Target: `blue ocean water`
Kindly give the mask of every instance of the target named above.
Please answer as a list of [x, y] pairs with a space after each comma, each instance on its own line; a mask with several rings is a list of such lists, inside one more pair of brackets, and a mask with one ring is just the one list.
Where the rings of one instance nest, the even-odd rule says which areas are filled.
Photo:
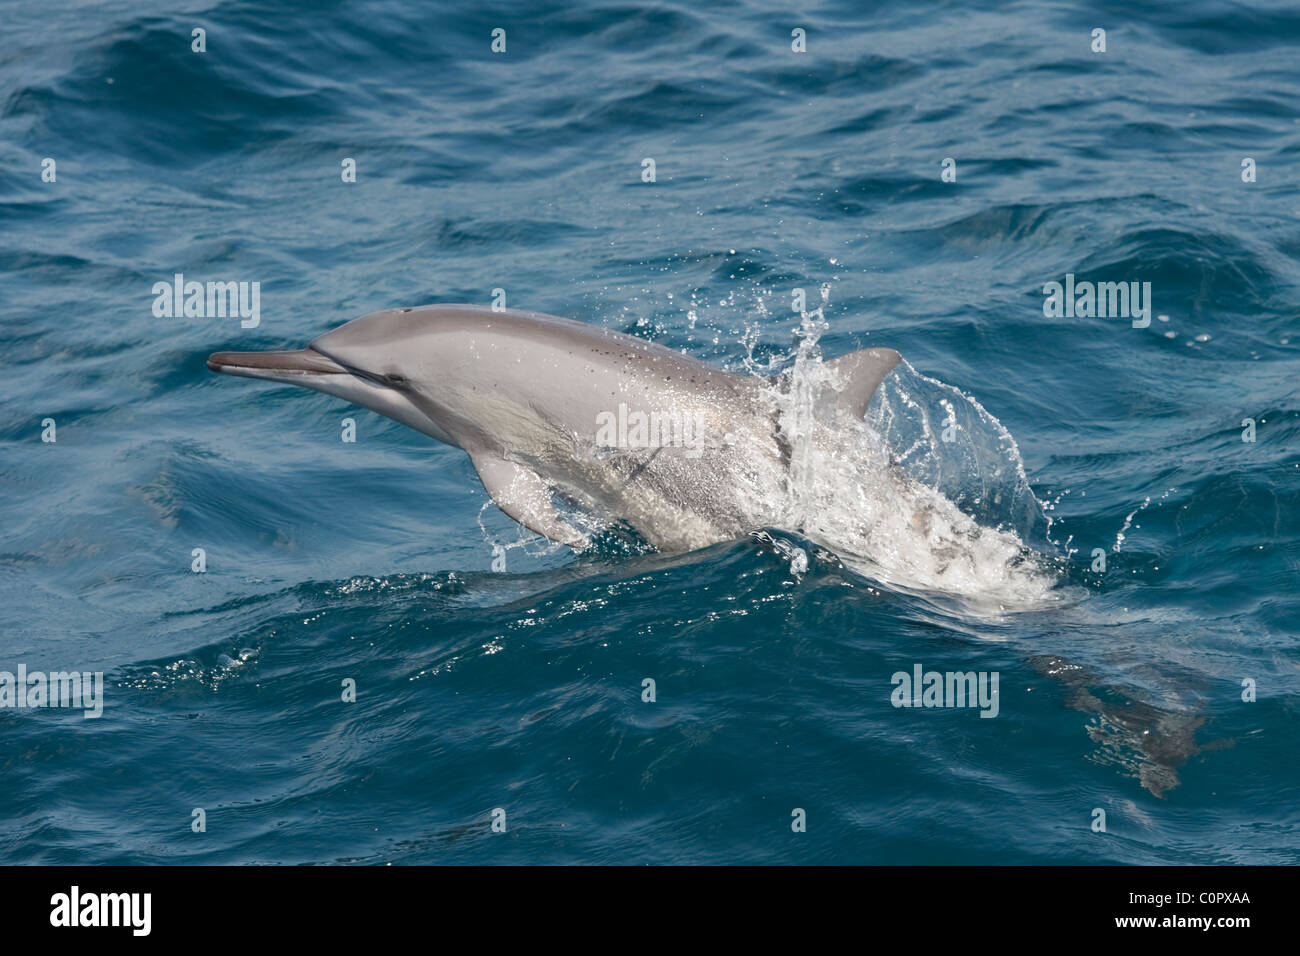
[[[104, 714], [0, 707], [0, 863], [1275, 863], [1300, 861], [1299, 644], [1300, 436], [1300, 12], [1290, 3], [866, 5], [504, 2], [480, 9], [379, 0], [315, 4], [43, 1], [6, 4], [0, 46], [0, 669], [104, 671]], [[522, 532], [488, 500], [465, 453], [323, 394], [211, 375], [204, 358], [219, 349], [291, 348], [370, 310], [432, 302], [489, 302], [501, 288], [508, 303], [647, 337], [743, 375], [746, 358], [787, 367], [797, 344], [793, 289], [824, 309], [823, 355], [886, 344], [908, 359], [870, 415], [892, 454], [983, 522], [1019, 536], [1051, 580], [1031, 601], [1014, 565], [971, 551], [959, 579], [903, 573], [929, 555], [885, 548], [863, 567], [786, 528], [673, 556], [612, 545], [578, 556], [535, 539], [495, 555]], [[970, 708], [895, 708], [893, 675], [916, 668], [1000, 675], [997, 718]], [[260, 320], [154, 316], [154, 283], [186, 279], [260, 282]], [[1151, 321], [1044, 315], [1044, 284], [1065, 279], [1151, 283]], [[822, 505], [856, 499], [821, 473]], [[951, 450], [933, 440], [949, 420], [963, 427]]]

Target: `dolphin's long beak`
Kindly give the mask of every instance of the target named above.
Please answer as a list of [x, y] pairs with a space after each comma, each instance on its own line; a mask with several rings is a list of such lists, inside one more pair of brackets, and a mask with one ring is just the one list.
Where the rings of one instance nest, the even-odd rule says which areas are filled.
[[346, 366], [312, 347], [297, 350], [260, 352], [219, 352], [208, 356], [207, 365], [211, 371], [295, 385], [330, 395], [372, 410], [447, 444], [456, 444], [452, 437], [433, 419], [429, 408], [417, 405], [407, 391], [361, 369]]
[[298, 350], [253, 352], [215, 352], [206, 360], [209, 370], [233, 375], [299, 384], [308, 384], [302, 379], [325, 375], [351, 374], [348, 369], [311, 347]]

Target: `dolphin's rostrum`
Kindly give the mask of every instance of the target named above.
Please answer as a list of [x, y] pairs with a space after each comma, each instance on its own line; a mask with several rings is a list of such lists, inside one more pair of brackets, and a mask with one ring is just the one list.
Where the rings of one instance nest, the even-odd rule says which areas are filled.
[[[581, 550], [590, 539], [556, 511], [556, 495], [604, 518], [625, 521], [654, 546], [669, 551], [686, 550], [737, 537], [771, 522], [772, 502], [783, 493], [791, 444], [800, 437], [784, 434], [773, 405], [775, 390], [756, 377], [733, 375], [666, 347], [597, 326], [532, 312], [463, 305], [436, 305], [374, 312], [320, 336], [303, 350], [213, 353], [206, 362], [213, 371], [304, 386], [354, 402], [467, 452], [493, 502], [520, 524], [552, 540]], [[839, 387], [814, 395], [818, 421], [832, 423], [861, 418], [874, 391], [900, 358], [891, 348], [861, 350], [824, 364]]]

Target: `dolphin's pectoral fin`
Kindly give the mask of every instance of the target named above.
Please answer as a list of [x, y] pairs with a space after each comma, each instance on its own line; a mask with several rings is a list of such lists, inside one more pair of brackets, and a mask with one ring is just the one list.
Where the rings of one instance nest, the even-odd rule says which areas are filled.
[[590, 543], [589, 539], [559, 516], [552, 501], [550, 487], [536, 472], [520, 464], [493, 455], [477, 454], [470, 456], [486, 491], [501, 510], [528, 529], [551, 540], [579, 550], [585, 549]]
[[902, 358], [897, 351], [887, 348], [873, 348], [856, 351], [826, 362], [826, 366], [833, 370], [841, 384], [837, 399], [838, 408], [859, 420], [863, 418], [872, 395], [889, 372], [897, 365]]

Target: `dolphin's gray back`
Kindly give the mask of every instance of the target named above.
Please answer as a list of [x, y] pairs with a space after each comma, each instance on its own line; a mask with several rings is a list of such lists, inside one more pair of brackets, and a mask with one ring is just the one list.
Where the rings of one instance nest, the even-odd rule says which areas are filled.
[[[434, 305], [393, 311], [398, 314], [397, 324], [417, 333], [422, 329], [441, 336], [454, 336], [459, 339], [495, 338], [502, 343], [511, 342], [521, 349], [534, 349], [538, 358], [554, 358], [561, 367], [565, 357], [575, 360], [586, 358], [593, 368], [635, 375], [651, 370], [662, 372], [669, 387], [674, 379], [686, 387], [712, 391], [722, 396], [741, 398], [752, 392], [755, 382], [714, 368], [697, 359], [645, 339], [592, 324], [533, 311], [457, 305]], [[359, 332], [359, 342], [371, 334], [379, 345], [392, 336], [391, 328], [381, 333], [374, 325], [366, 332]], [[349, 329], [350, 323], [316, 340], [321, 342]]]
[[[515, 405], [521, 411], [543, 411], [577, 429], [593, 423], [596, 412], [616, 410], [619, 401], [647, 406], [704, 403], [736, 415], [752, 410], [762, 390], [757, 380], [720, 371], [699, 360], [655, 343], [599, 326], [531, 311], [457, 305], [433, 305], [378, 313], [328, 332], [312, 342], [312, 348], [354, 366], [363, 366], [366, 350], [387, 348], [398, 339], [436, 390], [454, 396], [429, 395], [444, 404], [452, 417], [470, 406]], [[487, 442], [490, 436], [473, 434], [475, 422], [463, 422], [456, 444]], [[382, 316], [382, 323], [367, 320]]]

